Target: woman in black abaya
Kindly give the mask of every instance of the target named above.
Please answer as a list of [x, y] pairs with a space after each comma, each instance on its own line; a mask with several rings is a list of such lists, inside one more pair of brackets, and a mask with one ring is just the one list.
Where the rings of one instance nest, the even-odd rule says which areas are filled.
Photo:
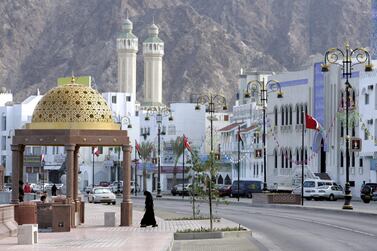
[[147, 191], [144, 191], [144, 195], [146, 196], [145, 203], [145, 213], [141, 221], [141, 227], [144, 227], [152, 225], [152, 227], [156, 227], [158, 226], [156, 223], [154, 212], [153, 198], [151, 193]]

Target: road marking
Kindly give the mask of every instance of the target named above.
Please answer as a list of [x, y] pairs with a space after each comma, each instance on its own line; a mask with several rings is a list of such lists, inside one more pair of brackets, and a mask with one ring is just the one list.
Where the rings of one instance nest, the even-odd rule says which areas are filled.
[[252, 237], [253, 238], [261, 244], [266, 250], [273, 251], [281, 251], [280, 247], [279, 247], [272, 242], [269, 238], [262, 234], [258, 232], [254, 232], [253, 230]]

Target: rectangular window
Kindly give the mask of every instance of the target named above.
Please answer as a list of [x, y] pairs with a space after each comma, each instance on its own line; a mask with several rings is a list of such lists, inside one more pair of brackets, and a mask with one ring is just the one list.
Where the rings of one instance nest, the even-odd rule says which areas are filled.
[[359, 161], [359, 167], [363, 167], [363, 158], [360, 158]]
[[1, 139], [1, 150], [6, 150], [6, 136], [2, 136]]
[[139, 111], [135, 111], [135, 116], [138, 117], [139, 115]]
[[369, 94], [366, 93], [365, 96], [365, 105], [369, 104]]
[[131, 96], [126, 96], [126, 102], [130, 102], [131, 100]]
[[2, 131], [5, 131], [6, 129], [6, 125], [7, 121], [5, 120], [7, 120], [5, 114], [3, 114], [1, 120], [1, 127]]
[[1, 158], [1, 163], [5, 168], [6, 166], [6, 155], [2, 155]]
[[112, 96], [112, 103], [115, 104], [117, 103], [117, 96]]

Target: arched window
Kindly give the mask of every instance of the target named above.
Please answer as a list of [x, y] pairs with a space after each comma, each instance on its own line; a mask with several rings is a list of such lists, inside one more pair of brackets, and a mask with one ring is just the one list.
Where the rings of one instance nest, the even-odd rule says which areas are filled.
[[152, 44], [149, 44], [149, 49], [152, 50]]
[[129, 46], [131, 45], [130, 40], [127, 40], [128, 47]]
[[285, 168], [288, 168], [288, 158], [289, 154], [288, 156], [288, 150], [286, 150], [285, 153]]
[[289, 108], [289, 124], [292, 125], [292, 105], [290, 105]]
[[303, 118], [305, 115], [306, 113], [307, 115], [308, 111], [307, 104], [304, 105], [305, 114], [303, 114]]
[[352, 122], [351, 126], [352, 128], [352, 137], [355, 137], [355, 132], [356, 134], [355, 129], [355, 122]]
[[224, 182], [222, 175], [220, 174], [218, 178], [218, 184], [223, 184]]
[[305, 154], [304, 152], [305, 155], [304, 160], [305, 160], [304, 164], [309, 164], [307, 163], [308, 159], [307, 150], [305, 147]]
[[344, 137], [344, 130], [343, 121], [341, 121], [340, 124], [340, 137]]
[[157, 50], [157, 47], [155, 43], [154, 46], [154, 50]]
[[278, 112], [277, 107], [274, 107], [274, 123], [276, 127], [278, 124]]
[[299, 149], [296, 149], [296, 160], [297, 164], [298, 164], [300, 160], [300, 156]]
[[281, 168], [284, 168], [284, 150], [281, 150]]
[[343, 151], [341, 151], [340, 154], [340, 167], [344, 167], [344, 160]]
[[225, 183], [226, 185], [230, 185], [232, 183], [230, 178], [229, 175], [226, 175], [225, 179]]
[[299, 124], [300, 122], [300, 110], [299, 105], [296, 104], [296, 124]]
[[287, 105], [285, 108], [286, 117], [285, 122], [286, 125], [289, 125], [289, 108]]
[[354, 167], [355, 167], [355, 152], [352, 152], [351, 159], [351, 166]]
[[281, 125], [284, 125], [285, 123], [285, 117], [284, 114], [285, 116], [284, 112], [285, 108], [284, 110], [284, 106], [282, 106], [281, 109]]
[[293, 150], [289, 149], [289, 168], [292, 168], [292, 151]]
[[302, 125], [304, 122], [304, 113], [303, 115], [304, 109], [304, 105], [301, 105], [301, 112], [300, 116], [301, 120], [300, 121]]
[[278, 164], [278, 160], [277, 151], [275, 148], [274, 153], [274, 167], [277, 168]]
[[342, 109], [344, 106], [344, 94], [342, 90], [341, 92], [341, 96], [340, 105]]
[[353, 108], [355, 107], [356, 100], [355, 97], [355, 92], [356, 91], [352, 90], [352, 100], [350, 100], [350, 107]]
[[258, 177], [259, 173], [259, 166], [257, 162], [256, 167], [256, 174]]

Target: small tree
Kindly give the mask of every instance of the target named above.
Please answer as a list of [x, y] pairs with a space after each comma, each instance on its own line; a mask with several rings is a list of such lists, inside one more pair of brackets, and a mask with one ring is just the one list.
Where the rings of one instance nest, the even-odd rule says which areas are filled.
[[184, 151], [183, 143], [183, 139], [181, 137], [177, 137], [175, 140], [171, 140], [172, 150], [175, 157], [174, 167], [173, 170], [173, 186], [176, 185], [177, 167], [178, 162]]
[[146, 166], [147, 162], [151, 160], [151, 156], [152, 152], [154, 149], [154, 145], [150, 142], [141, 142], [140, 147], [140, 158], [142, 159], [143, 163], [143, 190], [146, 191], [147, 189], [146, 183], [147, 177], [147, 171]]

